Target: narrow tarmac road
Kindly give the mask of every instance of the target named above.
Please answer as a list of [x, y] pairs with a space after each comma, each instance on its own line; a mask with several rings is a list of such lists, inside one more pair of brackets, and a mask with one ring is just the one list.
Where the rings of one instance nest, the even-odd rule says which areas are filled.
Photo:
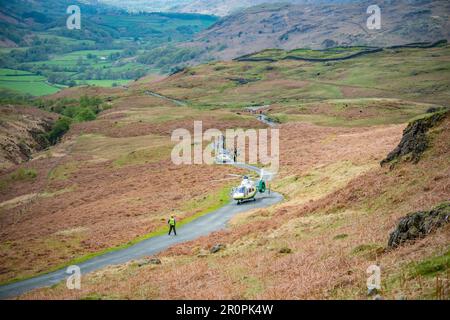
[[178, 106], [187, 106], [188, 104], [186, 102], [179, 100], [171, 98], [168, 97], [157, 93], [152, 91], [147, 90], [146, 92], [145, 90], [145, 94], [155, 97], [172, 102], [173, 103]]
[[[237, 206], [234, 201], [228, 204], [215, 211], [205, 215], [181, 227], [177, 231], [178, 236], [169, 236], [165, 235], [155, 237], [145, 240], [127, 248], [115, 251], [98, 256], [79, 264], [82, 275], [108, 266], [122, 264], [132, 260], [154, 255], [176, 244], [183, 243], [225, 228], [228, 222], [234, 215], [254, 209], [268, 207], [282, 201], [283, 197], [279, 194], [275, 192], [267, 193], [258, 195], [255, 201], [250, 201]], [[0, 299], [12, 298], [34, 289], [53, 285], [66, 280], [69, 275], [66, 272], [66, 268], [3, 286], [0, 286]], [[250, 170], [260, 174], [259, 168], [244, 164], [233, 164], [234, 166]], [[271, 178], [272, 176], [269, 172], [265, 172], [264, 176]]]

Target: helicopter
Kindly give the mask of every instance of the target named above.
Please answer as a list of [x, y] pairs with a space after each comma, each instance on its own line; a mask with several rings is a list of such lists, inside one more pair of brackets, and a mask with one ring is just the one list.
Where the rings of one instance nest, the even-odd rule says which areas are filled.
[[256, 196], [258, 192], [263, 193], [266, 191], [266, 183], [264, 179], [263, 180], [264, 174], [262, 169], [261, 171], [261, 175], [258, 181], [256, 182], [252, 180], [247, 176], [243, 176], [243, 180], [239, 186], [232, 189], [231, 194], [233, 200], [236, 200], [238, 205], [244, 202], [254, 200], [252, 201], [256, 201]]

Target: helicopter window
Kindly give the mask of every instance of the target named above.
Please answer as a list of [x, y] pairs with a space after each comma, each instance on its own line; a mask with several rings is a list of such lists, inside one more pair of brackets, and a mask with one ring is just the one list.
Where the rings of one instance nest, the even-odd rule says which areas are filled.
[[238, 190], [239, 193], [245, 193], [245, 187], [240, 187]]

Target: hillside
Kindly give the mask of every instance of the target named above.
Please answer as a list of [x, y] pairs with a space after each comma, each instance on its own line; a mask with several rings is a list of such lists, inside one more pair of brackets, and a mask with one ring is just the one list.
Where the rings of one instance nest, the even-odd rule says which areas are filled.
[[[340, 112], [350, 111], [352, 104], [356, 103], [353, 115], [358, 118], [359, 106], [367, 106], [366, 98], [386, 98], [413, 101], [448, 106], [447, 90], [450, 84], [447, 74], [449, 69], [449, 45], [445, 45], [426, 49], [415, 48], [389, 49], [341, 61], [312, 62], [293, 59], [272, 62], [264, 61], [237, 61], [212, 63], [190, 68], [170, 77], [165, 81], [152, 84], [153, 90], [168, 96], [183, 100], [189, 100], [193, 106], [213, 108], [222, 107], [237, 108], [252, 105], [263, 105], [272, 104], [274, 113], [278, 110], [283, 110], [285, 119], [306, 119], [320, 121], [327, 121], [326, 115], [331, 116], [330, 120], [335, 121]], [[336, 104], [335, 109], [319, 108], [320, 103], [325, 101], [329, 104]], [[315, 51], [315, 55], [335, 54], [331, 52]], [[368, 116], [369, 109], [363, 108], [361, 116]], [[391, 122], [399, 119], [385, 114]], [[347, 50], [357, 51], [361, 48], [348, 48]], [[383, 105], [374, 103], [373, 107], [379, 108]], [[349, 100], [347, 104], [339, 99]], [[390, 110], [396, 112], [396, 107]]]
[[[285, 1], [273, 0], [218, 0], [213, 2], [205, 0], [194, 0], [187, 3], [181, 4], [173, 7], [171, 10], [176, 10], [182, 12], [191, 12], [207, 14], [212, 14], [223, 17], [253, 6], [256, 6], [261, 4], [280, 3], [280, 2], [287, 3], [306, 3], [309, 1], [301, 0], [289, 0]], [[334, 0], [329, 0], [324, 2], [332, 3]]]
[[296, 4], [315, 3], [327, 3], [356, 2], [360, 0], [286, 0], [282, 1], [276, 0], [220, 0], [213, 1], [203, 0], [173, 0], [159, 1], [133, 0], [124, 2], [119, 0], [100, 0], [100, 2], [122, 8], [132, 12], [140, 11], [153, 12], [176, 12], [199, 13], [220, 16], [226, 16], [240, 10], [265, 3], [292, 3]]
[[196, 37], [196, 42], [190, 45], [217, 47], [221, 50], [214, 50], [214, 56], [223, 59], [228, 59], [270, 48], [277, 48], [289, 50], [300, 48], [324, 49], [329, 47], [362, 45], [373, 47], [380, 47], [419, 42], [431, 42], [450, 38], [448, 21], [450, 6], [447, 1], [422, 1], [418, 2], [402, 1], [389, 2], [385, 1], [378, 3], [382, 11], [382, 28], [378, 30], [369, 30], [366, 25], [366, 21], [369, 16], [366, 11], [371, 1], [360, 1], [356, 3], [330, 4], [306, 4], [298, 5], [280, 4], [256, 6], [225, 17]]
[[[130, 14], [118, 8], [101, 4], [95, 1], [83, 1], [51, 0], [43, 2], [24, 0], [5, 1], [1, 0], [0, 5], [1, 14], [0, 21], [2, 27], [1, 34], [2, 46], [7, 47], [30, 46], [36, 36], [41, 36], [45, 34], [81, 40], [90, 40], [108, 45], [108, 42], [122, 38], [132, 38], [144, 40], [151, 40], [155, 42], [165, 43], [166, 38], [170, 36], [173, 41], [190, 39], [190, 35], [205, 26], [209, 26], [208, 21], [215, 22], [217, 18], [210, 16], [170, 13], [152, 13]], [[82, 16], [83, 27], [79, 30], [71, 31], [66, 29], [67, 9], [71, 5], [79, 5]]]
[[[40, 96], [55, 93], [63, 88], [84, 85], [111, 87], [123, 85], [148, 74], [170, 73], [178, 63], [194, 58], [200, 53], [207, 55], [204, 49], [189, 50], [176, 48], [175, 44], [182, 41], [190, 41], [196, 33], [205, 29], [217, 21], [217, 17], [194, 14], [164, 13], [142, 13], [130, 14], [120, 9], [92, 2], [80, 1], [43, 1], [15, 0], [13, 1], [1, 1], [0, 16], [0, 90], [23, 95]], [[66, 26], [66, 8], [72, 4], [80, 5], [82, 25], [81, 30], [68, 30]], [[155, 58], [149, 56], [162, 46], [166, 53]], [[169, 63], [162, 58], [170, 59]]]
[[[111, 267], [84, 276], [82, 290], [68, 291], [63, 284], [29, 293], [20, 298], [135, 299], [202, 298], [233, 299], [366, 298], [366, 268], [376, 262], [382, 266], [383, 297], [437, 298], [436, 276], [444, 277], [448, 269], [448, 224], [419, 240], [403, 243], [394, 250], [388, 246], [389, 237], [401, 218], [410, 213], [431, 210], [449, 199], [449, 119], [444, 110], [448, 103], [450, 45], [434, 47], [391, 49], [342, 61], [314, 62], [295, 60], [213, 62], [186, 69], [164, 79], [142, 79], [125, 88], [104, 89], [83, 87], [64, 90], [39, 102], [39, 107], [78, 119], [71, 110], [79, 107], [87, 96], [95, 97], [98, 114], [89, 121], [75, 121], [59, 143], [44, 152], [33, 154], [33, 161], [13, 166], [0, 176], [1, 281], [8, 282], [86, 260], [100, 253], [126, 247], [141, 240], [163, 234], [168, 212], [174, 212], [184, 224], [220, 207], [229, 200], [229, 188], [237, 183], [226, 174], [244, 174], [234, 167], [214, 165], [176, 166], [170, 160], [172, 130], [179, 128], [192, 129], [194, 120], [202, 120], [204, 128], [261, 128], [266, 126], [244, 111], [244, 107], [268, 105], [267, 116], [280, 124], [280, 171], [270, 187], [286, 199], [277, 205], [236, 215], [227, 229], [174, 247], [159, 254], [161, 265], [138, 261]], [[403, 131], [411, 121], [426, 121], [437, 114], [441, 115], [431, 126], [423, 124], [426, 148], [421, 148], [419, 161], [409, 161], [406, 154], [383, 166], [379, 164], [402, 142]], [[218, 252], [210, 253], [210, 248], [222, 243]]]
[[2, 171], [7, 167], [30, 160], [33, 154], [48, 147], [48, 143], [42, 136], [51, 130], [52, 125], [56, 120], [56, 115], [37, 109], [26, 107], [8, 105], [0, 107], [0, 145], [1, 151], [0, 158], [0, 171]]
[[[138, 0], [130, 2], [104, 1], [87, 1], [75, 2], [54, 0], [42, 2], [23, 0], [1, 1], [0, 26], [0, 89], [3, 94], [41, 96], [54, 93], [64, 88], [78, 86], [122, 87], [146, 75], [165, 75], [174, 73], [188, 66], [215, 60], [228, 60], [268, 49], [291, 51], [317, 49], [344, 49], [349, 46], [366, 46], [372, 49], [419, 42], [428, 43], [449, 39], [449, 18], [450, 6], [448, 1], [381, 1], [382, 25], [381, 30], [368, 30], [366, 25], [368, 1], [292, 1], [280, 4], [276, 0], [264, 5], [259, 1], [181, 1], [144, 3]], [[65, 10], [69, 4], [78, 4], [83, 14], [83, 28], [79, 30], [67, 30]], [[198, 12], [220, 14], [224, 17], [199, 14]], [[146, 12], [166, 10], [171, 12]]]
[[[395, 146], [401, 136], [400, 127], [354, 130], [333, 129], [299, 124], [282, 127], [284, 135], [291, 131], [290, 138], [301, 135], [305, 139], [300, 150], [284, 140], [284, 160], [291, 162], [289, 174], [283, 177], [274, 187], [290, 196], [287, 202], [268, 209], [253, 211], [235, 218], [228, 229], [183, 245], [178, 245], [158, 256], [162, 263], [158, 265], [138, 261], [119, 266], [114, 266], [87, 276], [80, 291], [69, 291], [62, 285], [28, 294], [21, 298], [36, 299], [72, 298], [79, 299], [331, 299], [367, 299], [366, 268], [374, 263], [382, 267], [382, 297], [389, 299], [448, 299], [448, 292], [444, 288], [449, 259], [449, 224], [445, 225], [428, 236], [393, 249], [388, 246], [389, 235], [396, 228], [398, 221], [406, 215], [421, 210], [431, 210], [440, 204], [448, 218], [449, 172], [449, 115], [431, 130], [432, 144], [417, 165], [407, 161], [398, 164], [394, 169], [382, 168], [377, 165], [378, 160], [384, 157], [386, 149]], [[223, 249], [212, 254], [209, 249], [220, 243]], [[294, 160], [300, 158], [304, 161], [314, 161], [306, 166]], [[333, 145], [326, 143], [333, 138]], [[333, 151], [333, 160], [328, 156]], [[174, 275], [178, 281], [172, 283]]]
[[[78, 99], [90, 95], [95, 99], [109, 100], [113, 107], [100, 113], [95, 121], [77, 121], [75, 115], [70, 130], [57, 145], [33, 154], [33, 161], [11, 166], [0, 174], [1, 239], [0, 278], [2, 282], [47, 271], [71, 261], [81, 261], [102, 251], [160, 233], [167, 213], [175, 210], [179, 218], [188, 220], [205, 214], [228, 200], [229, 182], [225, 181], [210, 185], [211, 176], [217, 179], [225, 178], [233, 170], [202, 165], [196, 166], [194, 176], [191, 167], [179, 168], [172, 163], [170, 156], [173, 144], [170, 139], [171, 131], [182, 125], [192, 127], [194, 120], [203, 120], [205, 128], [248, 127], [258, 127], [259, 123], [251, 117], [241, 117], [225, 110], [211, 113], [206, 110], [195, 111], [187, 107], [175, 107], [170, 103], [132, 90], [91, 88], [70, 88], [38, 104], [68, 116], [78, 107]], [[167, 190], [185, 190], [181, 193], [166, 192]]]

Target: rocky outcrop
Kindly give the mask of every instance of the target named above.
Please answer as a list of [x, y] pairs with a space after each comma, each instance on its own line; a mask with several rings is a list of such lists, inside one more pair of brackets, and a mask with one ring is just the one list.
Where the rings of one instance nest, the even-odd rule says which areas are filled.
[[446, 110], [433, 113], [428, 116], [409, 123], [403, 133], [403, 136], [398, 146], [391, 152], [388, 155], [380, 164], [383, 166], [401, 158], [417, 163], [423, 153], [429, 147], [429, 140], [427, 133], [431, 128], [437, 126], [444, 118], [448, 116], [450, 112]]
[[12, 165], [27, 161], [31, 159], [33, 153], [45, 149], [48, 145], [48, 141], [44, 138], [44, 134], [50, 131], [58, 116], [41, 110], [30, 107], [10, 106], [0, 106], [0, 169], [6, 168]]
[[388, 243], [388, 247], [394, 248], [409, 240], [414, 240], [425, 236], [449, 222], [450, 218], [450, 202], [446, 202], [429, 211], [421, 211], [409, 214], [401, 219], [397, 227], [391, 234]]

